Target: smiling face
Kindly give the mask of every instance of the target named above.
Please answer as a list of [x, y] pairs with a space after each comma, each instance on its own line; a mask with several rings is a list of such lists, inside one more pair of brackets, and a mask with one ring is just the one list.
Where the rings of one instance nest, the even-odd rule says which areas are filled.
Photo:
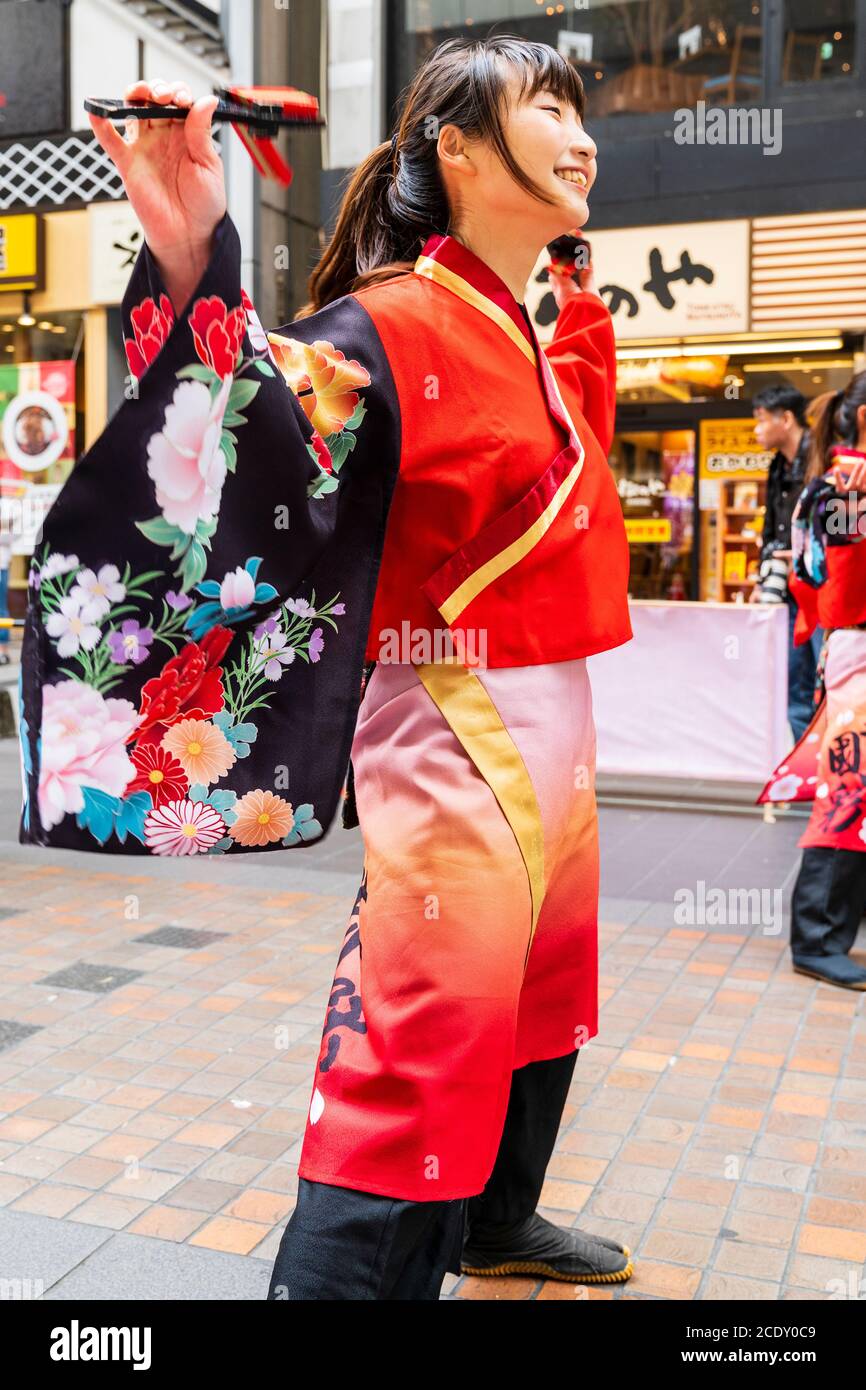
[[502, 110], [502, 134], [517, 164], [552, 200], [544, 203], [516, 181], [488, 141], [468, 140], [464, 144], [477, 173], [472, 180], [461, 181], [460, 197], [471, 197], [476, 206], [484, 209], [488, 221], [530, 226], [540, 247], [567, 232], [581, 228], [589, 217], [588, 196], [597, 175], [597, 147], [585, 130], [576, 108], [550, 90], [542, 89], [532, 95], [522, 95], [516, 76], [507, 83], [507, 103]]

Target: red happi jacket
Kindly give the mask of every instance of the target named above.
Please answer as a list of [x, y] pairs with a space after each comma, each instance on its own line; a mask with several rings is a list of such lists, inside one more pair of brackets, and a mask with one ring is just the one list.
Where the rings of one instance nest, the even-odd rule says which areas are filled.
[[[217, 228], [211, 260], [184, 313], [176, 315], [147, 246], [139, 255], [122, 307], [133, 389], [67, 482], [45, 521], [30, 575], [23, 661], [21, 739], [25, 793], [20, 835], [26, 843], [113, 853], [219, 854], [302, 846], [320, 839], [334, 819], [347, 770], [365, 660], [439, 660], [436, 650], [411, 651], [413, 640], [449, 635], [456, 651], [501, 667], [573, 659], [615, 646], [631, 637], [627, 601], [628, 550], [618, 497], [607, 463], [614, 409], [614, 353], [610, 316], [600, 300], [583, 294], [566, 307], [545, 353], [511, 294], [489, 267], [450, 237], [430, 237], [411, 273], [347, 296], [267, 336], [240, 285], [240, 241], [228, 216]], [[409, 636], [410, 650], [382, 651], [388, 633]]]
[[[527, 665], [582, 657], [621, 644], [631, 636], [627, 605], [628, 553], [620, 503], [608, 461], [615, 413], [615, 346], [610, 314], [600, 298], [582, 293], [565, 305], [546, 356], [509, 290], [486, 264], [451, 236], [430, 237], [411, 275], [363, 290], [355, 296], [372, 318], [391, 365], [400, 404], [402, 430], [400, 466], [391, 507], [367, 648], [367, 659], [375, 661], [389, 635], [406, 627], [413, 637], [447, 627], [470, 659], [484, 634], [488, 666]], [[550, 363], [558, 382], [550, 383]]]
[[[866, 541], [825, 545], [823, 549], [827, 573], [819, 585], [810, 584], [795, 574], [790, 577], [789, 586], [798, 606], [794, 635], [795, 645], [805, 643], [817, 626], [826, 629], [856, 626], [866, 622]], [[831, 451], [834, 465], [844, 467], [845, 463], [863, 462], [866, 454], [849, 447], [835, 446]], [[845, 517], [849, 530], [851, 521], [857, 519], [851, 515], [851, 499], [843, 496], [838, 499], [846, 508]], [[859, 514], [860, 535], [866, 534], [866, 512]]]

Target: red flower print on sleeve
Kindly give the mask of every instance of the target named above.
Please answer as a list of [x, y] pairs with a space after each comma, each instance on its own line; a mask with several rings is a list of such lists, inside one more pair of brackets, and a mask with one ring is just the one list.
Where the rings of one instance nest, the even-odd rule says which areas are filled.
[[136, 733], [136, 744], [160, 743], [167, 729], [181, 718], [196, 717], [206, 719], [223, 709], [224, 700], [221, 661], [234, 635], [231, 629], [219, 626], [213, 628], [197, 642], [190, 642], [165, 664], [160, 674], [144, 684], [141, 695], [140, 720]]
[[197, 300], [190, 317], [190, 323], [197, 353], [201, 361], [223, 379], [233, 374], [238, 354], [246, 329], [246, 316], [242, 307], [229, 311], [224, 301], [217, 296]]
[[332, 457], [328, 448], [318, 431], [314, 431], [313, 437], [311, 442], [319, 463], [322, 468], [329, 474], [333, 473], [333, 462]]
[[155, 359], [166, 341], [174, 325], [175, 320], [173, 307], [168, 297], [162, 294], [158, 306], [153, 298], [147, 298], [132, 310], [130, 317], [134, 337], [125, 341], [125, 349], [130, 370], [135, 379], [140, 379]]

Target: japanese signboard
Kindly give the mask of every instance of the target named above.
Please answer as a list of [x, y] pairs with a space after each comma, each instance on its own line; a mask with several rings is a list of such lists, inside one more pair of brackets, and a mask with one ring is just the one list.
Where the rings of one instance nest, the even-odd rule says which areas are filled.
[[[741, 219], [722, 222], [689, 223], [594, 232], [587, 228], [598, 290], [610, 309], [618, 341], [737, 333], [749, 330], [749, 220]], [[535, 318], [542, 340], [547, 338], [556, 313], [543, 271], [549, 259], [546, 250], [540, 257], [527, 292], [526, 304]]]
[[699, 477], [703, 479], [736, 478], [763, 478], [774, 455], [761, 449], [754, 432], [754, 421], [751, 417], [719, 420], [704, 420], [700, 423]]
[[93, 305], [110, 305], [120, 303], [127, 286], [132, 268], [143, 243], [142, 229], [129, 203], [123, 200], [118, 202], [91, 204], [88, 208], [90, 259], [90, 297]]

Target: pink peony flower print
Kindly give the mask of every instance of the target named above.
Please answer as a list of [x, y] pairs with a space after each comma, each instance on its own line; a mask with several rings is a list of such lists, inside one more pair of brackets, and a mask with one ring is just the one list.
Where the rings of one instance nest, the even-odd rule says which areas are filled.
[[185, 800], [177, 800], [166, 804], [148, 814], [144, 824], [145, 842], [156, 854], [174, 856], [188, 855], [205, 852], [226, 835], [226, 824], [217, 811], [208, 803]]
[[148, 472], [156, 487], [157, 500], [166, 520], [192, 536], [200, 520], [210, 520], [217, 514], [226, 473], [226, 459], [220, 447], [223, 420], [233, 379], [227, 376], [216, 399], [212, 401], [207, 385], [197, 381], [183, 381], [175, 390], [172, 403], [167, 407], [163, 429], [151, 438], [148, 445]]
[[138, 771], [125, 750], [140, 719], [134, 706], [128, 700], [105, 698], [96, 690], [78, 681], [68, 680], [43, 688], [42, 751], [39, 791], [40, 816], [44, 827], [50, 829], [60, 823], [66, 814], [84, 810], [83, 786], [93, 788], [121, 798]]
[[246, 329], [246, 315], [242, 307], [229, 311], [225, 303], [217, 296], [199, 299], [195, 304], [189, 319], [197, 354], [202, 362], [222, 378], [232, 374]]

